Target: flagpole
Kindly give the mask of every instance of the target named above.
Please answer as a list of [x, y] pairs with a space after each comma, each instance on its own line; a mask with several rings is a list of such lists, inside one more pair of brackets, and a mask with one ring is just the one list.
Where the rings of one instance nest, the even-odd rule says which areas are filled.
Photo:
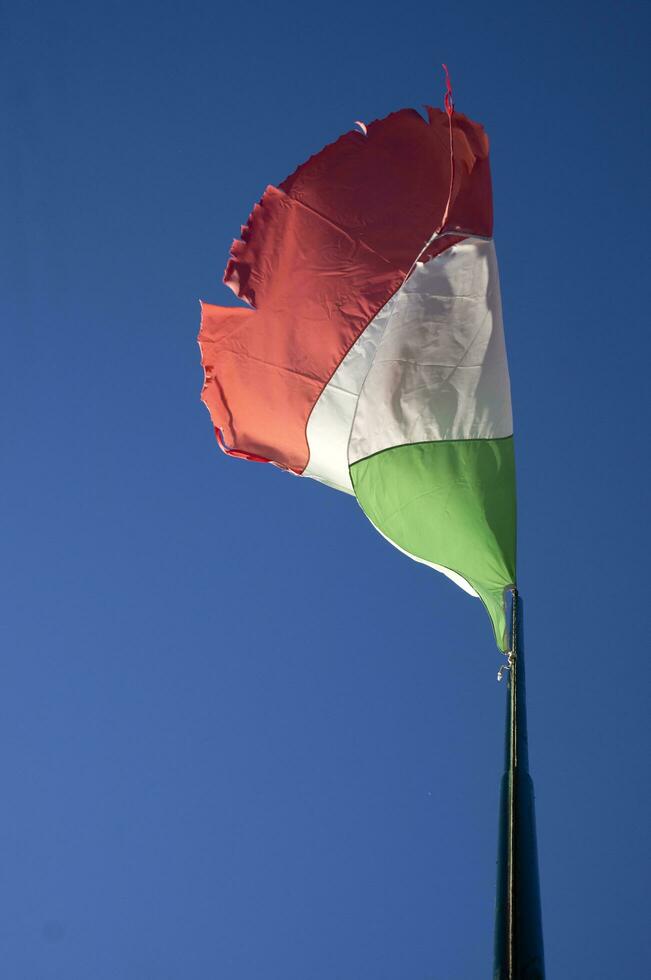
[[523, 600], [513, 588], [511, 618], [511, 651], [509, 659], [505, 743], [505, 768], [501, 785], [495, 928], [494, 980], [544, 980], [545, 974], [535, 820], [534, 789], [528, 766], [528, 746], [526, 704], [523, 623]]

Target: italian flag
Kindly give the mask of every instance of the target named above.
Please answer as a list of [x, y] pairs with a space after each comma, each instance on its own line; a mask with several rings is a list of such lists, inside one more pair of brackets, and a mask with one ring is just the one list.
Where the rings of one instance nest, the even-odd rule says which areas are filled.
[[486, 605], [500, 650], [507, 649], [504, 591], [515, 584], [516, 521], [512, 415], [497, 266], [492, 234], [492, 202], [487, 138], [483, 128], [449, 107], [447, 112], [427, 107], [427, 119], [408, 108], [346, 134], [307, 161], [277, 187], [269, 186], [233, 245], [223, 280], [248, 306], [228, 307], [203, 304], [199, 339], [205, 376], [202, 398], [210, 412], [220, 447], [231, 456], [266, 462], [353, 495], [377, 530], [406, 555], [442, 572]]

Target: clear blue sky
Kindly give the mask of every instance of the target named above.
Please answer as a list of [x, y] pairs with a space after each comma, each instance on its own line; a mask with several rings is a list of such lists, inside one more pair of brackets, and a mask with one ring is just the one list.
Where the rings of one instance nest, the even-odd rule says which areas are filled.
[[376, 534], [351, 498], [268, 467], [231, 460], [220, 454], [199, 396], [198, 301], [235, 302], [220, 280], [230, 243], [262, 191], [339, 133], [402, 106], [443, 101], [442, 60], [450, 65], [458, 109], [485, 123], [491, 138], [498, 246], [515, 411], [519, 489], [519, 577], [526, 607], [531, 757], [536, 786], [547, 964], [553, 980], [639, 978], [649, 971], [649, 700], [648, 498], [649, 336], [648, 201], [648, 9], [637, 3], [351, 3], [9, 2], [2, 12], [2, 223], [3, 641], [0, 665], [0, 955], [4, 980], [475, 980], [490, 975], [498, 801], [505, 691], [494, 679], [500, 661], [483, 608], [443, 578], [402, 557]]

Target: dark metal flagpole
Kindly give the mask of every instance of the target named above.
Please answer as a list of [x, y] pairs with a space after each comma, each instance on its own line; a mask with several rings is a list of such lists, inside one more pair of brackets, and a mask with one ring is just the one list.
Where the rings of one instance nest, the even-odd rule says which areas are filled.
[[505, 750], [505, 771], [502, 778], [500, 803], [495, 932], [494, 980], [544, 980], [545, 974], [538, 869], [533, 782], [529, 774], [524, 660], [523, 601], [514, 588], [512, 596], [511, 633], [511, 651], [509, 658]]

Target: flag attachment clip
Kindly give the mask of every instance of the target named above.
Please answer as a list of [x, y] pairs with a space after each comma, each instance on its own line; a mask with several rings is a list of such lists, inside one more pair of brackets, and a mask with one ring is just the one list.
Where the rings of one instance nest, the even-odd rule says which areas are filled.
[[513, 651], [511, 650], [504, 653], [508, 661], [502, 665], [499, 669], [497, 673], [497, 681], [500, 682], [503, 678], [505, 671], [511, 670], [513, 663]]

